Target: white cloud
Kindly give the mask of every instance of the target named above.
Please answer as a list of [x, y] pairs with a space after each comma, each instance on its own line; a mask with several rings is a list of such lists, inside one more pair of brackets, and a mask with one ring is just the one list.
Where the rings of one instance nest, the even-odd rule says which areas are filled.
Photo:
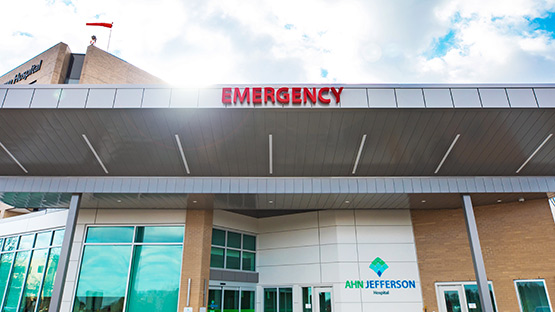
[[[109, 29], [85, 26], [85, 22], [114, 22], [110, 51], [131, 63], [175, 84], [316, 82], [361, 83], [386, 82], [552, 82], [555, 77], [555, 45], [552, 32], [531, 29], [529, 20], [544, 16], [555, 9], [555, 1], [525, 0], [506, 1], [460, 0], [389, 0], [371, 1], [357, 0], [333, 1], [203, 0], [162, 0], [155, 2], [144, 0], [87, 0], [59, 1], [30, 0], [5, 2], [1, 11], [0, 44], [0, 72], [6, 72], [61, 40], [68, 43], [73, 52], [84, 52], [91, 34], [97, 35], [99, 48], [106, 48]], [[447, 47], [444, 55], [430, 55], [430, 49], [452, 30], [456, 43]], [[328, 70], [326, 77], [322, 77], [322, 69]]]

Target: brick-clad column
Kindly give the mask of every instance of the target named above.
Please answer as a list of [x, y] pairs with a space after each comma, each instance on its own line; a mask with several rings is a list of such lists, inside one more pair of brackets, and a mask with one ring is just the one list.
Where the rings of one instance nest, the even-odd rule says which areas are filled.
[[[186, 216], [186, 221], [182, 263], [182, 268], [178, 312], [182, 312], [187, 305], [187, 298], [189, 292], [189, 307], [192, 307], [194, 312], [198, 312], [200, 307], [206, 307], [206, 302], [208, 295], [208, 286], [210, 270], [210, 260], [211, 242], [213, 218], [213, 196], [199, 195], [197, 196], [191, 196], [188, 200], [188, 206]], [[191, 279], [191, 286], [189, 291], [188, 287], [189, 279]]]

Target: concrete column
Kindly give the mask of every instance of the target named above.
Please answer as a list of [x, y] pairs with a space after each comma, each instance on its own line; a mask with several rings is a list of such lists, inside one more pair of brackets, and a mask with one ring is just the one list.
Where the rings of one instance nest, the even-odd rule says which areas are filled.
[[194, 195], [189, 197], [186, 218], [185, 233], [183, 249], [182, 268], [178, 312], [183, 312], [185, 307], [192, 307], [194, 312], [198, 312], [201, 307], [206, 307], [206, 303], [208, 298], [208, 287], [210, 271], [210, 258], [213, 220], [213, 196], [209, 195]]
[[54, 312], [58, 312], [60, 309], [63, 291], [72, 247], [78, 214], [78, 210], [81, 198], [81, 194], [72, 194], [66, 223], [64, 236], [54, 282], [51, 300], [48, 311]]
[[471, 252], [479, 294], [481, 304], [483, 312], [494, 312], [489, 290], [488, 281], [485, 269], [477, 228], [473, 207], [470, 195], [464, 194], [462, 197], [464, 212]]

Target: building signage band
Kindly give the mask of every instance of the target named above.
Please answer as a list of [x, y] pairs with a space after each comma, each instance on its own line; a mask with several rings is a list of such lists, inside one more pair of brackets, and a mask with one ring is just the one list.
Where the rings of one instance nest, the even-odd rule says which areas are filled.
[[343, 87], [338, 88], [332, 87], [311, 88], [307, 87], [282, 87], [278, 88], [268, 87], [254, 87], [236, 88], [227, 87], [222, 89], [222, 104], [227, 105], [237, 104], [250, 105], [277, 104], [288, 105], [308, 105], [315, 104], [330, 105], [334, 101], [336, 105], [340, 103], [340, 99]]
[[361, 280], [347, 280], [345, 283], [345, 289], [372, 289], [374, 295], [390, 295], [390, 289], [412, 289], [416, 288], [416, 280], [405, 280], [397, 279], [399, 280], [381, 279], [382, 274], [390, 267], [380, 258], [378, 257], [370, 264], [369, 268], [375, 272], [379, 279], [375, 280], [369, 280], [365, 281]]
[[35, 65], [32, 65], [31, 68], [22, 73], [19, 73], [14, 76], [14, 79], [12, 79], [4, 83], [5, 84], [14, 84], [22, 80], [26, 80], [28, 76], [29, 76], [37, 72], [41, 69], [42, 64], [43, 60], [40, 60], [39, 64]]

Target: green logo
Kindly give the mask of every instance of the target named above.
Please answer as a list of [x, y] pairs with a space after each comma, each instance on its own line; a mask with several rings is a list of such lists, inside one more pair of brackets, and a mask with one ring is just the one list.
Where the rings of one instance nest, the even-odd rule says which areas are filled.
[[378, 258], [375, 258], [369, 267], [371, 269], [380, 277], [389, 267], [388, 266], [381, 258], [377, 257]]

